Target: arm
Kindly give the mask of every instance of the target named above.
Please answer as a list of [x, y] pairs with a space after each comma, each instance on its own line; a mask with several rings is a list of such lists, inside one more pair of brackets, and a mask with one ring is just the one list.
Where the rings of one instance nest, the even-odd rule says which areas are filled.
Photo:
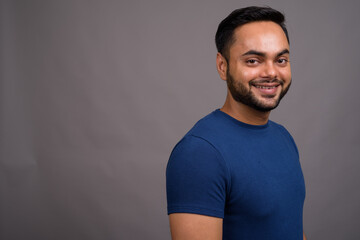
[[228, 183], [229, 173], [224, 161], [215, 148], [206, 141], [200, 138], [192, 136], [187, 136], [175, 147], [171, 155], [167, 166], [166, 179], [168, 210], [172, 240], [221, 240], [222, 236], [223, 220], [227, 186], [231, 183]]
[[305, 235], [303, 231], [303, 240], [307, 240], [306, 236]]
[[171, 234], [173, 240], [222, 240], [222, 229], [223, 219], [221, 218], [213, 217], [202, 215], [197, 214], [179, 213], [174, 213], [169, 215]]

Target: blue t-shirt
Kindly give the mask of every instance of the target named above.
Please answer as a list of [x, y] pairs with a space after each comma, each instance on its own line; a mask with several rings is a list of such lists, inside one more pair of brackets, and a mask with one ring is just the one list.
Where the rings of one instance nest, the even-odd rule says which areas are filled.
[[168, 214], [175, 213], [191, 213], [223, 218], [223, 239], [250, 240], [302, 240], [303, 227], [302, 223], [303, 205], [305, 197], [305, 186], [297, 148], [293, 139], [284, 127], [271, 121], [264, 125], [251, 125], [240, 122], [218, 109], [197, 122], [194, 126], [175, 147], [171, 154], [166, 170], [167, 187]]

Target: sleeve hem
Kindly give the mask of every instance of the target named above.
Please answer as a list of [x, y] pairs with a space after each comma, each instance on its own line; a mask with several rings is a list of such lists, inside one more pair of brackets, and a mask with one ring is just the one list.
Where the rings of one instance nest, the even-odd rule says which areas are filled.
[[168, 207], [168, 215], [174, 213], [191, 213], [209, 216], [221, 218], [224, 218], [224, 212], [220, 210], [209, 209], [205, 208], [198, 207], [184, 206], [174, 206], [172, 207]]

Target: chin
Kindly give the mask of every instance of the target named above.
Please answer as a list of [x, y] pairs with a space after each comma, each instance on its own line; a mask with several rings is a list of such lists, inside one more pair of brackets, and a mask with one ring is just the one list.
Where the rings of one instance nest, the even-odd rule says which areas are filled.
[[272, 98], [270, 102], [269, 100], [270, 100], [269, 98], [263, 99], [258, 99], [250, 104], [251, 105], [253, 105], [249, 107], [252, 107], [257, 110], [263, 112], [268, 112], [274, 109], [279, 105], [280, 101], [279, 97], [275, 98]]

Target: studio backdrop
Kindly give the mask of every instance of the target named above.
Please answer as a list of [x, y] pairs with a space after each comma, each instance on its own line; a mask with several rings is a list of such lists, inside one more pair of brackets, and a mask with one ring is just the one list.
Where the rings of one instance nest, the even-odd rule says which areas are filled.
[[226, 94], [226, 85], [218, 76], [215, 65], [216, 51], [214, 37], [219, 22], [234, 9], [251, 5], [268, 5], [285, 13], [290, 37], [290, 49], [293, 83], [289, 92], [270, 118], [286, 127], [292, 134], [298, 146], [307, 189], [304, 211], [304, 229], [309, 239], [360, 240], [360, 156], [360, 93], [360, 27], [360, 2], [355, 0], [291, 1], [280, 0], [266, 1], [157, 1], [110, 1], [2, 0], [0, 4], [0, 216], [0, 240], [154, 239], [161, 240], [170, 239], [166, 207], [165, 170], [169, 155], [173, 147], [198, 119], [223, 105]]

